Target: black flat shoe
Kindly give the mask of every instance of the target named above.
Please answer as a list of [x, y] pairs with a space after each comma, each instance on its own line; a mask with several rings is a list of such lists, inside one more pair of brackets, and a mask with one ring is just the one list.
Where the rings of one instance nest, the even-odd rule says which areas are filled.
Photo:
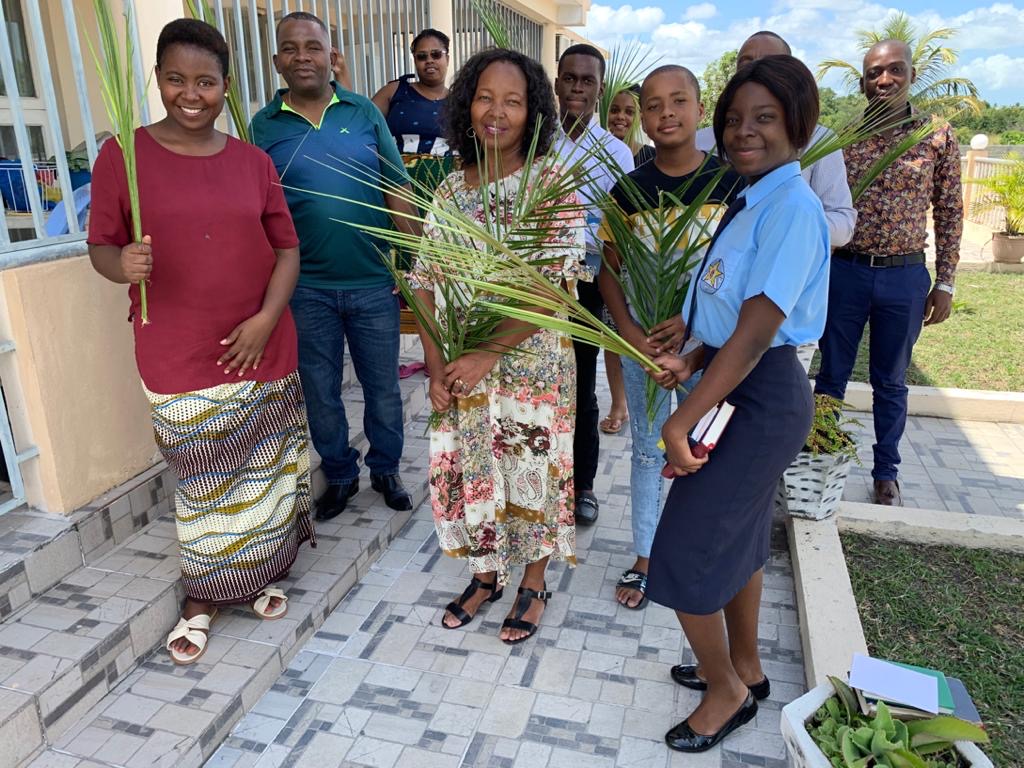
[[752, 694], [748, 693], [746, 700], [734, 714], [718, 731], [711, 735], [699, 734], [690, 727], [688, 719], [681, 722], [666, 733], [665, 740], [668, 747], [677, 751], [690, 753], [703, 752], [709, 750], [720, 742], [730, 733], [754, 718], [758, 710], [758, 705]]
[[357, 477], [355, 480], [338, 484], [328, 485], [326, 492], [317, 500], [315, 519], [319, 521], [327, 521], [339, 515], [345, 510], [347, 503], [359, 490], [359, 482]]
[[450, 626], [444, 622], [444, 618], [442, 615], [441, 624], [445, 629], [453, 629], [463, 627], [470, 623], [476, 615], [469, 615], [462, 607], [480, 588], [494, 593], [484, 601], [492, 603], [501, 599], [503, 592], [503, 587], [496, 588], [496, 583], [486, 583], [473, 576], [469, 585], [459, 598], [446, 606], [446, 610], [461, 622], [454, 626]]
[[[694, 690], [703, 691], [707, 689], [707, 683], [697, 675], [697, 665], [676, 665], [671, 668], [670, 674], [673, 680], [678, 684]], [[747, 686], [756, 700], [764, 700], [770, 696], [770, 682], [766, 676], [761, 682]]]
[[527, 634], [517, 639], [503, 639], [504, 644], [514, 645], [525, 641], [532, 637], [538, 629], [538, 625], [527, 621], [522, 618], [529, 609], [533, 599], [538, 599], [546, 604], [552, 593], [546, 590], [546, 582], [542, 591], [538, 591], [525, 587], [520, 586], [517, 591], [517, 597], [512, 617], [505, 620], [501, 627], [505, 629], [513, 629], [527, 632]]
[[412, 509], [412, 502], [410, 494], [404, 487], [398, 474], [386, 475], [371, 475], [371, 485], [372, 489], [383, 494], [387, 506], [397, 511], [407, 511]]
[[578, 495], [575, 507], [575, 524], [583, 526], [589, 526], [594, 524], [598, 520], [599, 506], [596, 497], [592, 491], [581, 491]]

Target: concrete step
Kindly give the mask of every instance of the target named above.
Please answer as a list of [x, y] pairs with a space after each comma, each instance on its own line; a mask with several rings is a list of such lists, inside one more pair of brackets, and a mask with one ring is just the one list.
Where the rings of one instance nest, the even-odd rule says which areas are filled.
[[[173, 479], [161, 464], [125, 493], [112, 492], [67, 521], [30, 512], [19, 513], [42, 530], [37, 547], [22, 558], [20, 576], [17, 567], [9, 569], [8, 582], [24, 577], [6, 596], [19, 589], [0, 627], [0, 765], [200, 765], [246, 708], [264, 693], [291, 658], [407, 521], [411, 513], [389, 510], [366, 481], [347, 512], [335, 521], [317, 524], [318, 549], [303, 548], [288, 578], [280, 582], [290, 596], [288, 616], [281, 620], [263, 623], [246, 607], [224, 609], [214, 623], [209, 649], [199, 664], [176, 668], [162, 649], [164, 638], [175, 622], [183, 596], [171, 504]], [[421, 459], [428, 447], [425, 432], [426, 383], [421, 375], [402, 382], [407, 430], [403, 468]], [[353, 428], [352, 442], [364, 451], [361, 389], [346, 387], [345, 402]], [[417, 505], [426, 497], [426, 478], [404, 477]], [[315, 493], [324, 487], [322, 472], [314, 471]], [[116, 739], [98, 739], [99, 731], [116, 730]]]

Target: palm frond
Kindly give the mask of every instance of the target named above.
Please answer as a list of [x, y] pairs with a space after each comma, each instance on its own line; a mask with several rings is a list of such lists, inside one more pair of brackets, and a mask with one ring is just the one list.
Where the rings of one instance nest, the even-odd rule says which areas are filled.
[[[563, 263], [566, 257], [563, 246], [550, 242], [552, 227], [583, 225], [584, 207], [575, 199], [575, 191], [588, 181], [592, 156], [582, 149], [566, 162], [551, 154], [540, 158], [537, 152], [538, 126], [518, 181], [479, 161], [480, 188], [486, 214], [479, 220], [466, 214], [444, 192], [424, 198], [419, 191], [388, 182], [376, 169], [361, 168], [342, 160], [334, 170], [344, 176], [414, 203], [424, 213], [405, 217], [430, 225], [432, 236], [422, 238], [385, 227], [348, 222], [351, 226], [379, 238], [395, 248], [412, 248], [418, 253], [419, 270], [428, 270], [434, 281], [434, 293], [445, 305], [450, 296], [461, 311], [451, 316], [433, 312], [422, 301], [407, 278], [396, 276], [397, 283], [423, 330], [449, 360], [483, 342], [490, 346], [510, 331], [497, 328], [507, 318], [560, 332], [622, 354], [647, 368], [656, 368], [655, 364], [586, 310], [566, 288], [541, 271], [546, 266]], [[384, 207], [332, 194], [306, 191], [384, 212]], [[469, 325], [489, 333], [466, 333]], [[470, 312], [476, 313], [472, 321], [465, 320]]]
[[[119, 40], [112, 12], [106, 0], [94, 0], [94, 8], [98, 24], [100, 55], [96, 50], [91, 39], [87, 39], [100, 81], [102, 100], [117, 142], [121, 149], [126, 173], [133, 237], [136, 242], [141, 242], [143, 237], [139, 197], [135, 139], [135, 133], [139, 125], [139, 100], [144, 95], [136, 93], [133, 65], [134, 47], [131, 31], [131, 5], [125, 4], [123, 45]], [[141, 319], [143, 324], [148, 324], [148, 307], [145, 281], [140, 281], [139, 286]]]
[[[661, 58], [655, 55], [652, 49], [636, 40], [616, 43], [607, 59], [604, 80], [604, 90], [598, 103], [598, 113], [601, 126], [607, 128], [609, 111], [613, 100], [621, 92], [640, 82], [647, 71], [657, 66]], [[634, 124], [639, 122], [639, 112]]]
[[[236, 75], [231, 78], [226, 97], [227, 108], [238, 138], [247, 143], [251, 143], [248, 124], [245, 117], [239, 82], [239, 77], [244, 76], [244, 70], [237, 58], [236, 51], [231, 51], [232, 67]], [[190, 15], [194, 18], [216, 27], [216, 15], [208, 0], [185, 0]]]
[[511, 32], [502, 17], [500, 10], [501, 6], [494, 0], [471, 0], [472, 5], [480, 18], [485, 30], [490, 37], [496, 47], [514, 50], [519, 50], [523, 47], [519, 45], [518, 37]]

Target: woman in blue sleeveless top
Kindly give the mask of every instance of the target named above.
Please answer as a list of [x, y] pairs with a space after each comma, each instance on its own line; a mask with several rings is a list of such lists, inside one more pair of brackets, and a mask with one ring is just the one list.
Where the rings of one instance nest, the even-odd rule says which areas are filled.
[[445, 84], [449, 61], [449, 38], [443, 33], [433, 29], [425, 29], [414, 38], [411, 48], [415, 61], [415, 75], [409, 74], [388, 83], [371, 98], [385, 117], [402, 155], [428, 155], [443, 156], [450, 153], [442, 130], [440, 116], [448, 94], [448, 89]]

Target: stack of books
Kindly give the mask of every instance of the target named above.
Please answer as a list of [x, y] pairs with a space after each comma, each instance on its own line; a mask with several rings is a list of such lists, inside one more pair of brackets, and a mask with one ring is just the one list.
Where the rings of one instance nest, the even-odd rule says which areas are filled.
[[876, 713], [878, 701], [884, 701], [894, 717], [905, 720], [929, 718], [940, 714], [953, 716], [978, 725], [982, 725], [980, 716], [962, 681], [938, 670], [873, 658], [856, 654], [850, 672], [850, 685], [857, 697], [862, 713], [872, 716]]

